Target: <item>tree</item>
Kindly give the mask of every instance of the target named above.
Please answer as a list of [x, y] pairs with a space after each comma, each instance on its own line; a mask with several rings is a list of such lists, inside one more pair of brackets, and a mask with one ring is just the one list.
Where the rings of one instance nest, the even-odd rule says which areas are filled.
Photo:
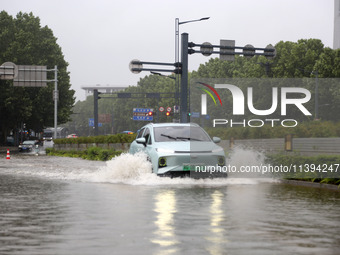
[[[12, 62], [18, 65], [43, 65], [53, 69], [56, 64], [58, 67], [58, 88], [59, 92], [58, 113], [58, 124], [64, 123], [70, 120], [70, 116], [75, 99], [74, 96], [74, 90], [70, 90], [70, 78], [67, 69], [68, 64], [65, 60], [62, 51], [55, 38], [51, 29], [40, 26], [40, 19], [31, 13], [18, 13], [15, 19], [4, 11], [0, 13], [0, 64], [7, 62]], [[25, 122], [26, 128], [31, 129], [37, 132], [41, 132], [44, 127], [53, 126], [54, 120], [54, 104], [52, 96], [54, 88], [54, 83], [48, 82], [46, 87], [40, 88], [26, 87], [13, 87], [12, 81], [8, 81], [0, 80], [0, 114], [0, 143], [4, 143], [6, 135], [12, 130], [19, 130]], [[54, 79], [54, 73], [48, 72], [48, 80]]]

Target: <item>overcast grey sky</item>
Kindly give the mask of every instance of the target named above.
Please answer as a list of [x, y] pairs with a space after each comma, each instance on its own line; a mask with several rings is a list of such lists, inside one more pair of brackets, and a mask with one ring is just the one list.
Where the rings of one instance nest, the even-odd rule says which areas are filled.
[[[237, 46], [244, 46], [249, 43], [257, 47], [264, 47], [269, 44], [275, 44], [280, 41], [295, 41], [299, 39], [320, 38], [326, 47], [332, 47], [333, 41], [334, 0], [199, 0], [98, 0], [94, 1], [86, 0], [60, 0], [56, 1], [44, 0], [1, 0], [1, 9], [14, 16], [20, 11], [25, 12], [32, 12], [41, 19], [41, 27], [46, 25], [52, 30], [57, 38], [69, 67], [72, 87], [76, 92], [77, 100], [85, 100], [85, 93], [80, 86], [97, 84], [106, 85], [136, 85], [140, 78], [150, 74], [145, 71], [137, 75], [130, 72], [128, 66], [131, 59], [138, 59], [144, 61], [167, 62], [175, 62], [175, 18], [185, 21], [209, 16], [210, 20], [180, 25], [180, 33], [189, 32], [189, 40], [198, 43], [209, 42], [213, 44], [219, 44], [219, 39], [230, 39], [235, 40]], [[189, 70], [197, 70], [200, 64], [207, 62], [210, 58], [197, 54], [189, 56]], [[15, 63], [19, 64], [32, 64], [30, 63]]]

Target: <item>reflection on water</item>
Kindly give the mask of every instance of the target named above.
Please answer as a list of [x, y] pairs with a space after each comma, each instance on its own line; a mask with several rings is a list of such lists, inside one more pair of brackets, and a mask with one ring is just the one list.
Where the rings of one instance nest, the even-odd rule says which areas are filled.
[[154, 211], [157, 212], [157, 220], [154, 222], [158, 229], [154, 232], [155, 238], [150, 241], [161, 246], [161, 252], [157, 251], [157, 254], [175, 254], [177, 251], [176, 247], [173, 246], [178, 242], [174, 232], [174, 215], [176, 212], [176, 198], [174, 190], [164, 190], [160, 192], [155, 196], [155, 206]]
[[[151, 240], [151, 242], [158, 245], [160, 249], [153, 254], [182, 254], [189, 247], [193, 250], [197, 249], [194, 254], [207, 254], [215, 255], [224, 254], [225, 245], [228, 241], [227, 237], [226, 222], [226, 212], [224, 209], [226, 198], [225, 193], [219, 189], [208, 189], [197, 187], [186, 189], [187, 188], [177, 190], [169, 189], [161, 190], [154, 198], [154, 211], [156, 214], [154, 223], [157, 228], [154, 232], [154, 236]], [[201, 203], [204, 197], [205, 202]]]
[[226, 218], [225, 213], [222, 208], [222, 204], [225, 200], [224, 199], [224, 194], [219, 190], [215, 190], [211, 195], [212, 200], [210, 208], [210, 231], [209, 236], [205, 238], [210, 241], [212, 244], [207, 247], [208, 252], [212, 255], [216, 255], [223, 254], [223, 245], [227, 242], [226, 231], [223, 227], [223, 222]]

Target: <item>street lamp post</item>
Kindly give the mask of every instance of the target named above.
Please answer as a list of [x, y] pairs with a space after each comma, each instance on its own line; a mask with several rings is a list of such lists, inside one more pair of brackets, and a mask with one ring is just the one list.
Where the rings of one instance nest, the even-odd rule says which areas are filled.
[[175, 20], [175, 63], [179, 62], [179, 25], [195, 22], [206, 20], [207, 20], [211, 17], [204, 17], [199, 19], [186, 21], [180, 22], [178, 17]]
[[[211, 17], [203, 17], [203, 18], [192, 20], [184, 21], [180, 22], [178, 17], [175, 20], [175, 64], [177, 69], [179, 69], [180, 65], [179, 58], [179, 26], [183, 24], [207, 20]], [[187, 93], [188, 88], [185, 86], [181, 85], [180, 102], [180, 122], [184, 122], [183, 121], [187, 122], [187, 118], [186, 114], [187, 110], [187, 98], [184, 98]], [[180, 94], [179, 93], [179, 82], [178, 75], [177, 73], [175, 83], [176, 93]], [[187, 78], [187, 73], [183, 75], [185, 76], [184, 78], [182, 73], [181, 78], [181, 84], [183, 84], [183, 80], [187, 85], [188, 76]], [[183, 70], [187, 70], [187, 65], [184, 69], [183, 65], [181, 68]], [[187, 52], [188, 47], [185, 47]], [[186, 39], [188, 40], [188, 33]], [[188, 54], [186, 52], [186, 59]], [[183, 44], [182, 46], [182, 52], [183, 50]], [[182, 41], [183, 39], [183, 34], [182, 36]], [[183, 56], [183, 51], [182, 53], [182, 58]]]
[[58, 90], [58, 80], [57, 78], [58, 70], [56, 65], [54, 69], [55, 73], [54, 81], [55, 85], [54, 96], [54, 139], [58, 138], [57, 137], [57, 126], [58, 120], [57, 122], [58, 116], [57, 118], [58, 100], [59, 95]]

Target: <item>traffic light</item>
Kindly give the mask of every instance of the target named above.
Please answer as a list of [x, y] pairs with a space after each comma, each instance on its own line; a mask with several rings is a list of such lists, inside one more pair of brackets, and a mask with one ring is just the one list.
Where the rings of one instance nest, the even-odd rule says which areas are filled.
[[154, 113], [151, 111], [149, 111], [148, 114], [148, 116], [153, 116]]
[[166, 116], [170, 116], [171, 114], [171, 112], [167, 111], [166, 114]]

